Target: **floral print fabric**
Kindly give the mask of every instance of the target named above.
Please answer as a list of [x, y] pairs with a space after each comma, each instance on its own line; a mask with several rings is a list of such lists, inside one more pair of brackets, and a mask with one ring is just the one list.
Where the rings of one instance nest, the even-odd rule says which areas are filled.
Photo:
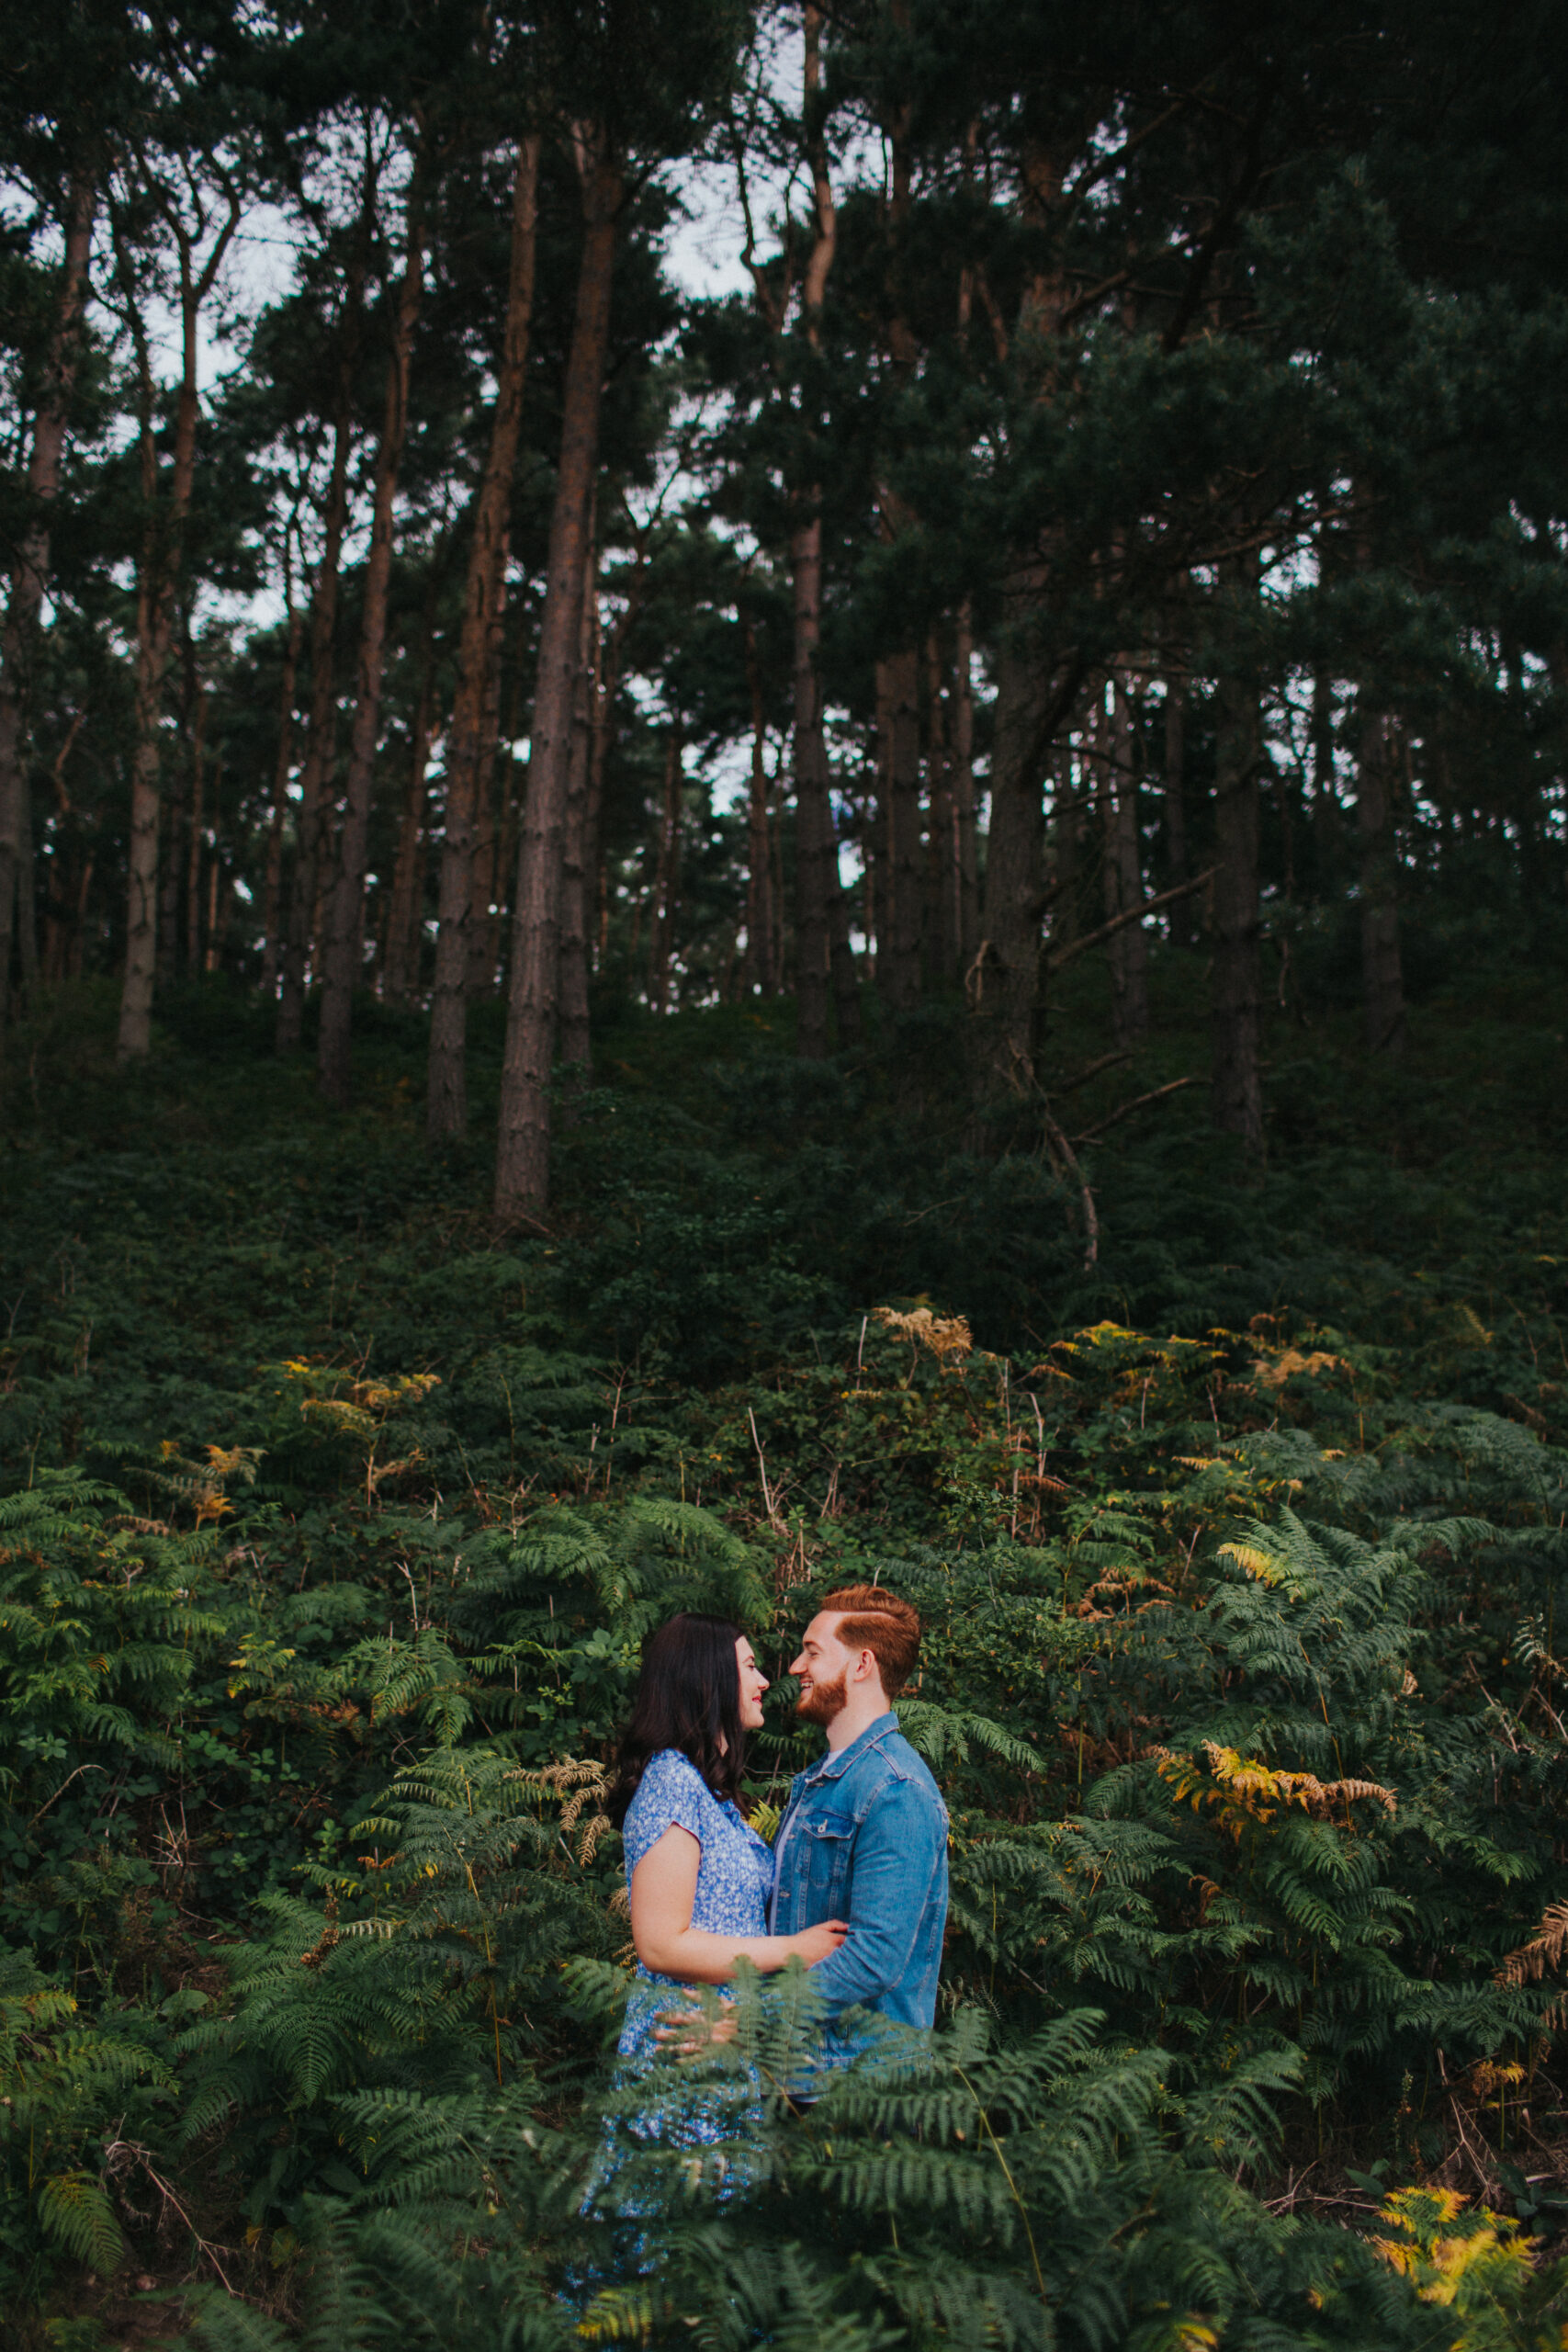
[[[665, 1749], [649, 1758], [624, 1824], [623, 1839], [628, 1895], [635, 1868], [673, 1823], [695, 1837], [702, 1849], [691, 1925], [695, 1928], [740, 1937], [765, 1936], [773, 1865], [772, 1850], [747, 1825], [732, 1802], [716, 1799], [689, 1759], [678, 1750]], [[623, 2060], [649, 2053], [661, 2013], [679, 2007], [668, 1990], [682, 1980], [652, 1973], [639, 1962], [619, 2047]]]

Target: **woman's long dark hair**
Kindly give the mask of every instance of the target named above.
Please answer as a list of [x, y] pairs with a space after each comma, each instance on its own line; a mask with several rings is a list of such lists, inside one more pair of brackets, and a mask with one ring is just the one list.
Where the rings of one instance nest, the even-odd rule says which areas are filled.
[[668, 1747], [686, 1755], [717, 1799], [739, 1798], [747, 1741], [740, 1719], [738, 1644], [743, 1637], [740, 1627], [726, 1620], [682, 1611], [649, 1635], [643, 1646], [640, 1679], [632, 1713], [620, 1740], [607, 1809], [612, 1822], [620, 1828], [649, 1757]]

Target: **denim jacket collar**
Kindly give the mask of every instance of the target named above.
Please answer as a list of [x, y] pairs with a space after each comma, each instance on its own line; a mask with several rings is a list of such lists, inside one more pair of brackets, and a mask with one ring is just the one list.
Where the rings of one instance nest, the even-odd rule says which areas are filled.
[[807, 1769], [802, 1780], [808, 1784], [838, 1779], [868, 1747], [888, 1733], [899, 1729], [897, 1715], [890, 1710], [874, 1721], [852, 1742], [840, 1751], [829, 1750], [818, 1763]]

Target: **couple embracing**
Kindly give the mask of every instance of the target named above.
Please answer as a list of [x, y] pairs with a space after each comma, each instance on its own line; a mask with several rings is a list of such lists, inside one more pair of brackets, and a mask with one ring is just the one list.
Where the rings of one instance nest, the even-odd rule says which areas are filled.
[[[826, 1753], [795, 1779], [772, 1850], [739, 1810], [747, 1735], [762, 1727], [765, 1681], [745, 1633], [723, 1620], [683, 1612], [648, 1640], [635, 1707], [621, 1744], [609, 1814], [622, 1830], [637, 1971], [619, 2045], [618, 2086], [629, 2090], [657, 2064], [661, 2044], [682, 2036], [674, 1996], [706, 1986], [725, 1992], [742, 1959], [765, 1974], [797, 1958], [808, 1968], [825, 2021], [810, 2082], [794, 2086], [797, 2097], [812, 2098], [858, 2046], [849, 2011], [874, 2011], [898, 2027], [929, 2029], [933, 2021], [948, 1897], [946, 1811], [930, 1771], [901, 1734], [892, 1706], [919, 1658], [919, 1618], [908, 1601], [869, 1585], [829, 1592], [806, 1631], [791, 1672], [798, 1678], [797, 1716], [826, 1733]], [[695, 2090], [685, 2098], [649, 2084], [649, 2108], [632, 2125], [638, 2137], [687, 2146], [729, 2136], [734, 2108]]]

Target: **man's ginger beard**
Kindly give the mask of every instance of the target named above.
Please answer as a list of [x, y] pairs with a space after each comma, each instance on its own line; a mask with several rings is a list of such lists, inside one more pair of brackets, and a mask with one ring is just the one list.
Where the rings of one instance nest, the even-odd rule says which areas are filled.
[[795, 1712], [801, 1720], [824, 1728], [830, 1724], [847, 1702], [847, 1669], [833, 1682], [814, 1680], [810, 1690], [798, 1699]]

